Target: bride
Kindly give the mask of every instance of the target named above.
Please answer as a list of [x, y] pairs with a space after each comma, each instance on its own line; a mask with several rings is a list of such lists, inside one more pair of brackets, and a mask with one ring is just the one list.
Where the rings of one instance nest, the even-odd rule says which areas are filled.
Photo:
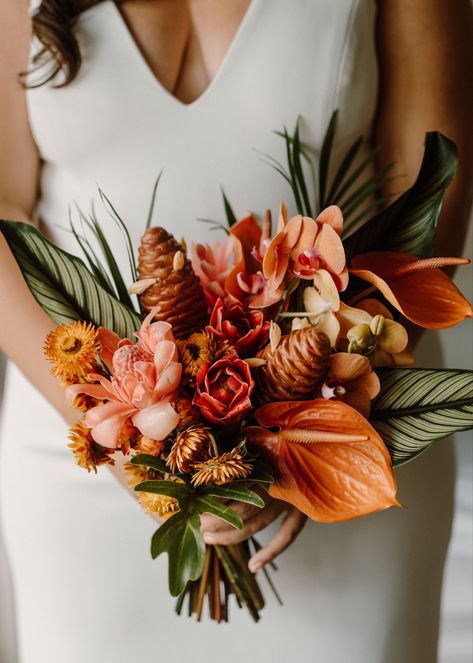
[[[460, 255], [472, 192], [473, 146], [471, 115], [472, 12], [469, 0], [446, 3], [436, 0], [250, 0], [42, 0], [29, 7], [26, 0], [2, 0], [0, 7], [0, 218], [38, 223], [54, 242], [72, 252], [76, 248], [65, 228], [72, 202], [88, 211], [100, 186], [119, 209], [136, 247], [144, 225], [153, 179], [163, 169], [154, 221], [180, 236], [205, 242], [205, 228], [196, 218], [221, 218], [219, 185], [223, 186], [238, 212], [276, 210], [282, 197], [290, 201], [290, 192], [254, 150], [283, 157], [281, 141], [270, 130], [292, 125], [300, 114], [304, 140], [318, 150], [333, 108], [339, 108], [338, 155], [357, 134], [371, 135], [378, 147], [378, 166], [395, 160], [397, 176], [386, 191], [400, 193], [414, 180], [421, 160], [424, 132], [438, 129], [458, 143], [460, 158], [458, 174], [446, 197], [439, 225], [437, 255]], [[67, 423], [76, 417], [65, 407], [63, 392], [42, 357], [42, 341], [54, 325], [32, 298], [0, 234], [0, 347], [9, 358], [2, 425], [1, 499], [7, 549], [13, 577], [20, 663], [143, 663], [148, 660], [247, 661], [270, 662], [434, 663], [436, 659], [440, 590], [452, 516], [453, 452], [449, 443], [433, 448], [418, 462], [398, 470], [399, 498], [409, 509], [384, 512], [356, 521], [327, 526], [309, 523], [294, 509], [273, 499], [259, 514], [244, 512], [245, 528], [237, 533], [206, 516], [202, 526], [208, 543], [231, 543], [260, 530], [264, 548], [249, 561], [254, 572], [278, 555], [278, 585], [286, 604], [283, 609], [269, 601], [258, 627], [234, 606], [229, 624], [197, 623], [174, 615], [166, 587], [165, 560], [150, 561], [147, 540], [156, 526], [125, 488], [120, 466], [91, 477], [74, 465], [66, 447]], [[115, 255], [125, 265], [124, 248], [112, 237]]]

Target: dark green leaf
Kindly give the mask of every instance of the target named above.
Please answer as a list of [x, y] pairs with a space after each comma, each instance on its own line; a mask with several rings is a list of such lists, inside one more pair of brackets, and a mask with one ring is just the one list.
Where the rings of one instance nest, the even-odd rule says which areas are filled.
[[228, 226], [231, 227], [238, 221], [235, 215], [228, 199], [222, 187], [221, 186], [221, 191], [223, 199], [224, 207], [227, 219]]
[[261, 508], [265, 505], [264, 500], [256, 493], [249, 488], [236, 486], [232, 484], [225, 484], [227, 485], [215, 486], [210, 486], [202, 489], [201, 494], [203, 494], [224, 499], [244, 502], [250, 504], [252, 504]]
[[67, 324], [74, 320], [91, 321], [94, 325], [107, 327], [122, 337], [132, 337], [133, 333], [140, 328], [141, 321], [137, 314], [111, 296], [97, 281], [87, 268], [81, 259], [66, 252], [55, 246], [30, 224], [7, 221], [1, 221], [0, 228], [14, 256], [33, 295], [48, 315], [58, 324]]
[[169, 469], [166, 464], [164, 460], [155, 456], [147, 454], [138, 454], [131, 458], [131, 464], [137, 465], [141, 465], [158, 471], [164, 473], [168, 473]]
[[379, 250], [403, 252], [421, 257], [427, 257], [431, 255], [437, 222], [444, 194], [455, 173], [457, 161], [457, 152], [454, 143], [438, 132], [426, 133], [424, 158], [415, 184], [388, 207], [375, 216], [344, 241], [348, 262], [353, 256], [372, 251]]
[[243, 523], [240, 516], [231, 508], [209, 496], [199, 496], [193, 501], [192, 508], [198, 511], [198, 513], [208, 513], [224, 520], [237, 529], [243, 529]]
[[156, 198], [157, 191], [158, 187], [163, 171], [161, 171], [158, 176], [154, 184], [148, 213], [146, 225], [146, 230], [151, 226], [154, 210]]
[[387, 445], [396, 466], [411, 460], [435, 442], [455, 432], [467, 430], [473, 428], [473, 371], [454, 369], [433, 369], [399, 368], [380, 371], [381, 393], [373, 403], [370, 420]]
[[168, 552], [169, 574], [169, 588], [172, 596], [177, 596], [181, 594], [189, 580], [197, 580], [202, 573], [205, 556], [205, 544], [200, 529], [200, 518], [199, 514], [188, 515], [181, 511], [168, 519], [153, 535], [151, 545], [151, 554], [153, 559], [163, 552]]
[[288, 133], [286, 127], [283, 128], [283, 134], [286, 145], [286, 156], [290, 182], [294, 197], [297, 211], [302, 214], [303, 212], [303, 205], [301, 196], [299, 190], [299, 185], [294, 164], [292, 146], [292, 140]]
[[320, 209], [324, 209], [326, 206], [326, 193], [327, 189], [331, 155], [333, 146], [336, 129], [338, 110], [335, 110], [332, 115], [329, 124], [325, 133], [321, 149], [319, 168], [319, 203]]
[[172, 497], [178, 501], [181, 508], [182, 509], [192, 496], [193, 493], [189, 490], [188, 485], [183, 483], [167, 480], [148, 480], [138, 484], [134, 487], [134, 491], [150, 493]]
[[103, 191], [99, 187], [99, 194], [106, 210], [118, 226], [124, 238], [129, 261], [130, 270], [133, 280], [137, 280], [137, 272], [134, 254], [134, 248], [126, 225], [121, 218], [117, 211]]
[[338, 189], [341, 185], [345, 177], [349, 171], [363, 142], [363, 138], [359, 136], [355, 141], [346, 154], [341, 163], [332, 181], [331, 188], [327, 195], [327, 201], [331, 201], [336, 197]]
[[299, 118], [295, 128], [292, 144], [292, 151], [295, 175], [298, 183], [305, 209], [301, 210], [305, 215], [311, 217], [313, 214], [312, 209], [304, 174], [301, 161], [301, 149], [299, 133]]

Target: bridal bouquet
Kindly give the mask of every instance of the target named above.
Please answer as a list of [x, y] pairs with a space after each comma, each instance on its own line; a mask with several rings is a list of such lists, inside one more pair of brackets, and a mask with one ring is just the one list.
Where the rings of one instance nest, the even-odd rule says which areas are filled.
[[[236, 546], [205, 545], [200, 529], [200, 514], [212, 514], [241, 529], [244, 523], [231, 504], [239, 501], [263, 508], [265, 494], [292, 504], [316, 522], [337, 522], [357, 517], [397, 505], [394, 466], [410, 461], [436, 441], [456, 431], [473, 428], [473, 371], [414, 368], [406, 323], [441, 330], [472, 316], [471, 306], [440, 268], [469, 262], [462, 259], [430, 256], [442, 197], [455, 172], [455, 146], [439, 133], [427, 134], [425, 157], [416, 183], [396, 201], [367, 221], [373, 208], [368, 199], [383, 184], [387, 169], [359, 185], [358, 180], [368, 162], [354, 166], [360, 144], [357, 140], [330, 181], [329, 164], [335, 128], [335, 115], [326, 134], [317, 168], [308, 148], [300, 142], [298, 124], [292, 136], [284, 130], [288, 165], [273, 164], [291, 185], [298, 213], [290, 218], [283, 202], [273, 230], [269, 211], [261, 224], [252, 213], [238, 220], [224, 194], [226, 239], [209, 244], [193, 244], [189, 250], [162, 227], [151, 227], [152, 210], [134, 262], [134, 249], [127, 238], [133, 284], [126, 284], [97, 220], [82, 217], [82, 232], [70, 225], [89, 265], [52, 245], [30, 225], [3, 221], [0, 226], [35, 297], [59, 325], [45, 340], [45, 353], [65, 388], [67, 400], [83, 414], [70, 431], [71, 448], [79, 465], [90, 471], [103, 464], [114, 464], [119, 452], [127, 456], [126, 474], [144, 509], [164, 519], [151, 540], [151, 556], [169, 553], [169, 592], [178, 598], [179, 613], [187, 596], [190, 612], [200, 620], [207, 597], [211, 619], [228, 620], [228, 597], [232, 593], [256, 621], [265, 602], [256, 576], [248, 571], [249, 556], [260, 547], [255, 537]], [[126, 227], [103, 193], [104, 204], [127, 237]], [[87, 232], [103, 251], [105, 261], [98, 260]], [[307, 173], [315, 175], [312, 196]], [[262, 570], [279, 600], [267, 570]]]

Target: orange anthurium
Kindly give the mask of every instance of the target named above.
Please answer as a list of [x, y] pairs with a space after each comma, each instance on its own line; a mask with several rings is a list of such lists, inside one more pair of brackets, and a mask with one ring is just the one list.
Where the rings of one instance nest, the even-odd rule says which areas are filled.
[[[260, 425], [246, 428], [245, 433], [248, 444], [263, 448], [276, 471], [275, 481], [268, 490], [272, 496], [290, 503], [314, 520], [321, 522], [332, 522], [348, 520], [399, 504], [395, 498], [396, 486], [390, 457], [385, 444], [367, 420], [358, 412], [344, 402], [321, 399], [316, 399], [311, 401], [297, 402], [279, 402], [266, 405], [256, 411], [256, 419]], [[268, 429], [279, 427], [277, 432]]]
[[377, 251], [353, 257], [350, 273], [374, 285], [394, 307], [410, 320], [421, 327], [439, 329], [450, 327], [473, 315], [471, 306], [446, 274], [438, 269], [442, 266], [468, 264], [469, 260], [457, 258], [435, 258], [422, 260], [414, 256], [401, 253]]

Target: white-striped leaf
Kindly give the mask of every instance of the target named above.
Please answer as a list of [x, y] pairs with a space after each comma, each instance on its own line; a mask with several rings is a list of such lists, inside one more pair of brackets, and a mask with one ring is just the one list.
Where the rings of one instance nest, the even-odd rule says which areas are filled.
[[384, 370], [379, 373], [381, 384], [381, 393], [373, 403], [370, 421], [380, 434], [389, 449], [394, 465], [401, 465], [411, 460], [428, 448], [431, 444], [456, 432], [473, 429], [473, 371], [454, 369], [427, 369], [405, 368]]
[[353, 256], [372, 251], [379, 250], [403, 252], [426, 258], [431, 255], [437, 222], [444, 194], [456, 171], [457, 159], [457, 151], [454, 143], [438, 132], [426, 133], [424, 158], [416, 181], [408, 190], [393, 203], [371, 219], [344, 241], [344, 245], [348, 262]]
[[56, 247], [31, 225], [19, 222], [1, 221], [0, 228], [14, 256], [33, 295], [48, 315], [58, 324], [67, 324], [74, 320], [90, 321], [97, 326], [103, 326], [114, 331], [121, 337], [131, 337], [133, 333], [139, 329], [141, 321], [138, 315], [107, 292], [97, 281], [85, 265], [82, 260]]

